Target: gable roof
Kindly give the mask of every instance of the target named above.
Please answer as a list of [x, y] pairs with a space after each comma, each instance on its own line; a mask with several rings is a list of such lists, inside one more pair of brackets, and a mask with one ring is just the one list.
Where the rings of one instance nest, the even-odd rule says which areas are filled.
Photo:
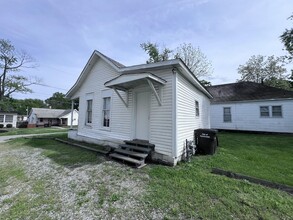
[[117, 71], [117, 77], [123, 74], [130, 73], [144, 73], [148, 71], [167, 68], [172, 68], [173, 70], [177, 69], [196, 87], [204, 94], [208, 97], [212, 99], [212, 95], [210, 93], [199, 81], [192, 73], [186, 65], [181, 59], [176, 59], [170, 60], [154, 63], [136, 65], [130, 66], [126, 66], [108, 57], [96, 50], [95, 50], [84, 68], [76, 82], [68, 92], [67, 91], [66, 97], [72, 97], [82, 84], [87, 75], [89, 74], [90, 70], [96, 61], [100, 58], [107, 63]]
[[41, 108], [32, 108], [30, 115], [33, 113], [37, 115], [38, 118], [61, 118], [66, 115], [70, 113], [71, 111], [70, 109], [64, 110], [66, 109], [57, 109]]
[[284, 99], [293, 99], [293, 91], [290, 91], [269, 86], [257, 83], [251, 82], [240, 82], [236, 83], [226, 84], [221, 85], [209, 86], [207, 88], [214, 98], [212, 101], [212, 103], [228, 102], [241, 101], [267, 100]]

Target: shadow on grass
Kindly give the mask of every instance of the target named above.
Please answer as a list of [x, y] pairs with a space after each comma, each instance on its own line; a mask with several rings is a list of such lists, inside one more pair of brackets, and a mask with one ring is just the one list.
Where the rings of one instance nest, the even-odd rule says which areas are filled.
[[66, 167], [71, 168], [77, 167], [89, 164], [99, 164], [105, 161], [106, 158], [102, 155], [97, 154], [97, 153], [76, 147], [70, 145], [64, 144], [54, 140], [52, 136], [51, 137], [33, 138], [23, 138], [14, 140], [12, 143], [16, 145], [24, 145], [28, 147], [42, 149], [42, 155], [43, 155], [51, 159], [58, 164]]

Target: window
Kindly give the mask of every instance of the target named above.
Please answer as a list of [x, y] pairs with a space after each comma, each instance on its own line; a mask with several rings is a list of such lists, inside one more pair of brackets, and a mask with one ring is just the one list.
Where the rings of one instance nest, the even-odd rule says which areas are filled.
[[5, 120], [6, 123], [10, 123], [13, 122], [13, 115], [6, 115]]
[[0, 115], [0, 122], [4, 122], [4, 115]]
[[197, 101], [195, 101], [195, 112], [196, 116], [199, 116], [199, 102]]
[[109, 97], [104, 97], [103, 100], [103, 126], [106, 127], [110, 127], [110, 104], [111, 98]]
[[43, 122], [43, 118], [40, 118], [40, 122]]
[[282, 106], [272, 106], [272, 117], [282, 117]]
[[223, 121], [226, 122], [231, 122], [232, 120], [231, 111], [231, 107], [224, 107], [223, 110]]
[[270, 116], [269, 111], [269, 106], [260, 106], [260, 116], [263, 117], [269, 117]]
[[92, 123], [92, 98], [91, 100], [87, 100], [87, 111], [86, 114], [87, 112], [86, 119], [86, 123]]

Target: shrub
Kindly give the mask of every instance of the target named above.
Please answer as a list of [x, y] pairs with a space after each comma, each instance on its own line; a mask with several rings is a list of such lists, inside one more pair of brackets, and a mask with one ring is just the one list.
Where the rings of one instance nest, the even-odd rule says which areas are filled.
[[12, 124], [8, 124], [7, 123], [6, 128], [12, 128]]
[[0, 124], [0, 128], [3, 128], [4, 126], [4, 124]]
[[27, 128], [28, 122], [26, 121], [22, 121], [24, 122], [18, 122], [17, 125], [18, 128]]

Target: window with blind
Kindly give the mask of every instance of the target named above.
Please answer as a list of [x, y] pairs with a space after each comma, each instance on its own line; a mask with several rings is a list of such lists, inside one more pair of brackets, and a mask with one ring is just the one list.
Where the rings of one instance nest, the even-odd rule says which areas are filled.
[[103, 111], [102, 109], [103, 113], [102, 113], [103, 115], [103, 127], [110, 127], [110, 115], [111, 101], [111, 97], [104, 97], [103, 100]]
[[86, 122], [87, 124], [91, 124], [92, 122], [92, 104], [93, 100], [91, 99], [89, 100], [87, 100], [87, 105], [86, 118]]

